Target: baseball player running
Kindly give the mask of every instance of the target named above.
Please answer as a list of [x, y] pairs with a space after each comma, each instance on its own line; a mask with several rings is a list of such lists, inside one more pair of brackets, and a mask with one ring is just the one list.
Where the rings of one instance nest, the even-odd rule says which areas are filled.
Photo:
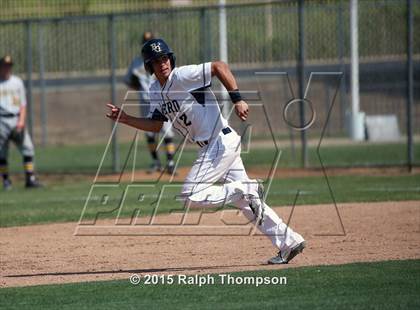
[[8, 153], [9, 141], [12, 140], [17, 146], [23, 157], [27, 188], [35, 188], [41, 186], [34, 174], [34, 147], [30, 137], [25, 129], [26, 111], [26, 99], [24, 86], [22, 80], [18, 77], [12, 74], [12, 70], [13, 62], [11, 56], [8, 55], [0, 59], [0, 172], [3, 178], [3, 188], [8, 191], [13, 186], [8, 173]]
[[[141, 57], [135, 57], [129, 67], [124, 79], [124, 83], [130, 88], [139, 92], [140, 108], [140, 116], [147, 117], [150, 109], [148, 95], [147, 97], [147, 92], [153, 79], [151, 75], [145, 70], [143, 61]], [[175, 165], [173, 160], [175, 149], [173, 141], [174, 134], [170, 122], [165, 122], [160, 132], [164, 137], [164, 141], [166, 148], [167, 163], [166, 170], [169, 174], [173, 174]], [[159, 137], [159, 133], [151, 132], [146, 132], [146, 139], [151, 156], [153, 161], [147, 173], [152, 173], [156, 171], [160, 172], [162, 168], [157, 149], [157, 142]], [[152, 33], [147, 31], [143, 35], [143, 44], [154, 37]]]
[[[259, 230], [267, 236], [278, 249], [278, 254], [269, 260], [268, 264], [286, 264], [304, 249], [305, 242], [302, 236], [288, 227], [264, 201], [262, 184], [255, 180], [251, 180], [246, 173], [240, 155], [240, 137], [221, 114], [216, 98], [210, 89], [212, 77], [216, 76], [229, 92], [237, 116], [244, 122], [248, 116], [248, 105], [242, 98], [235, 79], [226, 63], [218, 61], [179, 67], [175, 67], [175, 55], [167, 44], [161, 39], [151, 39], [144, 44], [142, 50], [145, 68], [151, 74], [155, 75], [156, 81], [151, 84], [149, 91], [151, 106], [149, 118], [138, 118], [131, 116], [112, 104], [108, 104], [110, 111], [106, 116], [114, 120], [141, 130], [159, 132], [164, 122], [171, 121], [174, 129], [186, 139], [200, 146], [198, 156], [185, 180], [181, 195], [190, 207], [217, 207], [227, 204], [232, 204], [239, 208], [248, 219], [256, 224]], [[224, 181], [222, 185], [215, 185], [219, 181]]]

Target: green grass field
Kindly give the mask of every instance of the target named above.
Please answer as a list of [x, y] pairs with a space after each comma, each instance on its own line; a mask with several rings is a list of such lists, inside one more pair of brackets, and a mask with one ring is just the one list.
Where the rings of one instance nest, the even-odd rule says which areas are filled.
[[322, 266], [282, 269], [278, 270], [231, 273], [232, 276], [287, 277], [287, 285], [233, 285], [221, 284], [218, 275], [214, 275], [216, 280], [214, 285], [199, 286], [178, 284], [176, 276], [173, 285], [133, 285], [128, 282], [129, 273], [126, 280], [38, 286], [18, 288], [0, 288], [0, 309], [7, 309], [153, 309], [316, 309], [420, 309], [420, 260], [406, 260], [369, 263], [358, 263], [334, 266]]
[[[53, 222], [78, 221], [92, 184], [93, 176], [70, 178], [65, 181], [46, 181], [46, 188], [34, 191], [25, 191], [16, 179], [14, 191], [2, 193], [2, 202], [0, 206], [0, 227]], [[330, 178], [330, 184], [337, 202], [358, 202], [404, 200], [420, 200], [420, 175], [385, 176], [339, 176]], [[106, 145], [91, 145], [79, 146], [49, 146], [38, 150], [37, 162], [39, 171], [45, 173], [91, 174], [96, 172]], [[405, 144], [358, 144], [357, 145], [329, 146], [321, 147], [321, 155], [325, 166], [357, 165], [370, 162], [387, 164], [403, 162], [405, 158]], [[268, 196], [268, 203], [275, 206], [292, 205], [298, 190], [301, 192], [296, 204], [308, 204], [331, 203], [332, 201], [325, 178], [320, 177], [301, 177], [274, 180]], [[95, 188], [89, 202], [87, 215], [90, 219], [99, 211], [107, 211], [118, 208], [118, 202], [125, 185], [111, 189]], [[251, 149], [249, 153], [244, 152], [242, 155], [246, 168], [264, 167], [268, 172], [277, 155], [276, 150], [272, 148]], [[174, 202], [174, 196], [180, 192], [180, 184], [174, 188], [169, 189], [157, 212], [162, 213], [183, 207], [179, 202]], [[295, 167], [300, 164], [289, 147], [282, 143], [279, 167]], [[159, 184], [150, 189], [151, 183], [144, 183], [148, 187], [142, 211], [145, 216], [154, 210], [150, 203], [156, 199], [159, 190], [164, 184]], [[146, 168], [149, 162], [143, 158], [149, 158], [145, 146], [141, 144], [138, 148], [136, 169]], [[181, 155], [180, 166], [190, 166], [196, 156], [197, 150], [189, 148]], [[129, 217], [138, 203], [135, 197], [129, 197], [122, 214]], [[11, 171], [16, 174], [21, 169], [16, 150], [12, 150], [11, 159]], [[315, 167], [321, 166], [315, 148], [309, 148], [310, 164]], [[100, 173], [106, 174], [111, 172], [111, 159], [108, 152]], [[129, 153], [129, 144], [121, 144], [121, 167]], [[100, 196], [109, 193], [109, 203], [105, 207], [100, 204]], [[101, 217], [115, 218], [116, 212], [101, 215]], [[420, 149], [416, 148], [416, 158], [420, 158]], [[133, 165], [129, 163], [126, 169], [130, 169]]]
[[[0, 206], [0, 223], [1, 227], [53, 222], [78, 221], [92, 184], [86, 181], [67, 181], [54, 184], [49, 184], [44, 188], [37, 190], [25, 190], [21, 188], [16, 188], [9, 192], [2, 193], [2, 202]], [[331, 188], [338, 203], [353, 202], [414, 200], [420, 200], [420, 175], [402, 175], [400, 176], [340, 176], [330, 177]], [[301, 193], [297, 200], [297, 205], [308, 204], [333, 203], [325, 179], [320, 177], [304, 177], [281, 179], [274, 179], [267, 198], [268, 204], [275, 206], [292, 205], [298, 189]], [[117, 208], [126, 183], [116, 187], [98, 186], [93, 189], [86, 213], [86, 218], [93, 218], [98, 211], [109, 211]], [[140, 206], [143, 216], [151, 215], [155, 207], [150, 204], [157, 199], [159, 191], [165, 183], [154, 185], [150, 183], [141, 183], [139, 189], [128, 193], [122, 214], [125, 218], [131, 216], [135, 208], [139, 207], [138, 200], [139, 194], [145, 193], [144, 200]], [[184, 206], [179, 202], [175, 201], [175, 196], [181, 191], [181, 184], [176, 184], [165, 191], [157, 213], [166, 213]], [[102, 214], [99, 218], [115, 218], [117, 213], [115, 212]], [[101, 197], [105, 194], [109, 195], [108, 203], [104, 206], [101, 202]]]
[[[287, 285], [222, 285], [217, 275], [213, 275], [217, 284], [200, 287], [192, 285], [131, 285], [128, 280], [130, 273], [125, 280], [37, 286], [0, 289], [0, 309], [197, 309], [354, 309], [420, 309], [420, 260], [372, 262], [333, 266], [321, 266], [232, 273], [233, 276], [287, 277]], [[93, 178], [105, 145], [39, 148], [38, 153], [38, 167], [41, 172], [70, 174], [62, 179], [45, 177], [46, 187], [38, 190], [25, 190], [14, 175], [14, 189], [9, 192], [1, 192], [0, 215], [0, 227], [5, 227], [35, 224], [78, 221], [89, 193], [91, 194], [84, 219], [92, 220], [101, 211], [99, 218], [115, 218], [121, 197], [128, 184], [139, 187], [127, 192], [125, 204], [121, 214], [123, 218], [129, 218], [140, 207], [142, 217], [152, 213], [159, 192], [166, 183], [119, 184], [114, 186], [110, 183], [96, 184], [91, 192]], [[362, 175], [335, 176], [328, 178], [337, 203], [385, 201], [420, 200], [420, 174], [402, 174], [378, 176]], [[333, 203], [325, 178], [321, 176], [300, 177], [274, 178], [267, 199], [268, 204], [275, 206], [291, 206], [299, 189], [298, 205]], [[405, 161], [405, 148], [404, 144], [360, 145], [322, 147], [321, 152], [325, 164], [330, 166], [357, 165], [371, 163], [397, 164]], [[262, 168], [267, 172], [277, 154], [271, 149], [256, 149], [242, 156], [247, 168]], [[158, 213], [165, 213], [182, 209], [182, 204], [174, 200], [181, 187], [180, 182], [165, 188]], [[279, 167], [296, 167], [300, 165], [289, 147], [285, 147], [279, 163]], [[188, 166], [195, 158], [196, 150], [187, 150], [180, 160], [180, 166]], [[309, 150], [311, 166], [320, 167], [314, 147]], [[139, 157], [144, 161], [135, 168], [147, 167], [145, 148], [142, 144]], [[14, 149], [12, 164], [14, 173], [20, 170], [19, 160]], [[111, 173], [111, 160], [107, 155], [102, 173]], [[130, 147], [125, 143], [122, 147], [122, 163]], [[144, 199], [139, 206], [139, 195], [144, 193]], [[107, 204], [103, 203], [104, 194], [108, 195]], [[415, 158], [420, 158], [418, 147]], [[86, 176], [73, 175], [80, 173]]]
[[[400, 165], [406, 163], [406, 144], [364, 144], [333, 146], [321, 146], [320, 153], [325, 166], [356, 166], [379, 165]], [[37, 148], [36, 164], [38, 172], [47, 173], [96, 173], [105, 149], [105, 144], [91, 145], [55, 146], [49, 146], [42, 148]], [[270, 166], [276, 157], [277, 153], [273, 147], [264, 149], [251, 149], [249, 153], [243, 153], [242, 157], [246, 166], [261, 165]], [[280, 142], [278, 147], [281, 152], [279, 167], [300, 167], [300, 151], [292, 152], [289, 142]], [[145, 169], [150, 163], [146, 145], [142, 141], [138, 147], [136, 168]], [[197, 148], [190, 148], [185, 150], [181, 157], [180, 166], [190, 166], [196, 157]], [[21, 159], [14, 147], [10, 155], [10, 171], [16, 173], [21, 171]], [[320, 162], [314, 146], [308, 149], [310, 167], [320, 167]], [[112, 173], [112, 160], [111, 153], [107, 152], [100, 173]], [[130, 144], [120, 144], [120, 161], [121, 167], [129, 154]], [[414, 159], [420, 165], [420, 147], [415, 147]], [[163, 152], [160, 157], [164, 158]]]

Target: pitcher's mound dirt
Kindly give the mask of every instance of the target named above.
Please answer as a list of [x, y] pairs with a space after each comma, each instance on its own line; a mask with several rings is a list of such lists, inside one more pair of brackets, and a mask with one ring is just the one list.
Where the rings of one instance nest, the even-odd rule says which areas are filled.
[[[339, 204], [339, 211], [346, 234], [344, 234], [333, 205], [299, 206], [295, 208], [290, 225], [308, 240], [308, 248], [288, 265], [276, 266], [266, 265], [266, 260], [277, 252], [265, 236], [211, 236], [207, 235], [197, 236], [74, 236], [77, 223], [71, 223], [5, 228], [0, 229], [1, 265], [1, 286], [18, 286], [127, 278], [133, 273], [142, 274], [177, 274], [230, 272], [243, 270], [278, 269], [302, 266], [338, 264], [367, 261], [394, 260], [420, 258], [420, 201], [401, 202], [361, 203]], [[202, 221], [207, 225], [220, 225], [220, 212], [203, 215]], [[289, 217], [291, 208], [274, 208], [286, 222]], [[160, 223], [171, 221], [170, 215], [165, 215], [158, 218]], [[112, 227], [114, 221], [109, 220], [97, 224], [111, 226], [110, 231], [115, 233]], [[208, 234], [217, 233], [224, 226], [209, 228]], [[170, 233], [171, 226], [161, 229]], [[141, 229], [136, 228], [135, 233], [142, 233]], [[234, 210], [228, 216], [235, 216]], [[126, 233], [124, 226], [121, 231]]]

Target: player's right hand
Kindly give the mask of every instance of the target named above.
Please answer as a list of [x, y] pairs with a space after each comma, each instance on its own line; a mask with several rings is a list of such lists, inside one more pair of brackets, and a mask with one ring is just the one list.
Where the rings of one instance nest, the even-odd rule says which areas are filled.
[[106, 114], [106, 116], [114, 121], [122, 122], [126, 119], [127, 115], [127, 114], [118, 107], [110, 103], [106, 105], [110, 108], [110, 112]]

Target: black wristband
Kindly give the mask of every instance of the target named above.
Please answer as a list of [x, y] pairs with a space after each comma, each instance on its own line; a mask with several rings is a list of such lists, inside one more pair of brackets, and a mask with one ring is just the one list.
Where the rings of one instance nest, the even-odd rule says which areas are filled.
[[239, 102], [239, 101], [243, 100], [239, 91], [239, 89], [236, 89], [232, 91], [229, 91], [229, 95], [232, 102], [235, 103]]

